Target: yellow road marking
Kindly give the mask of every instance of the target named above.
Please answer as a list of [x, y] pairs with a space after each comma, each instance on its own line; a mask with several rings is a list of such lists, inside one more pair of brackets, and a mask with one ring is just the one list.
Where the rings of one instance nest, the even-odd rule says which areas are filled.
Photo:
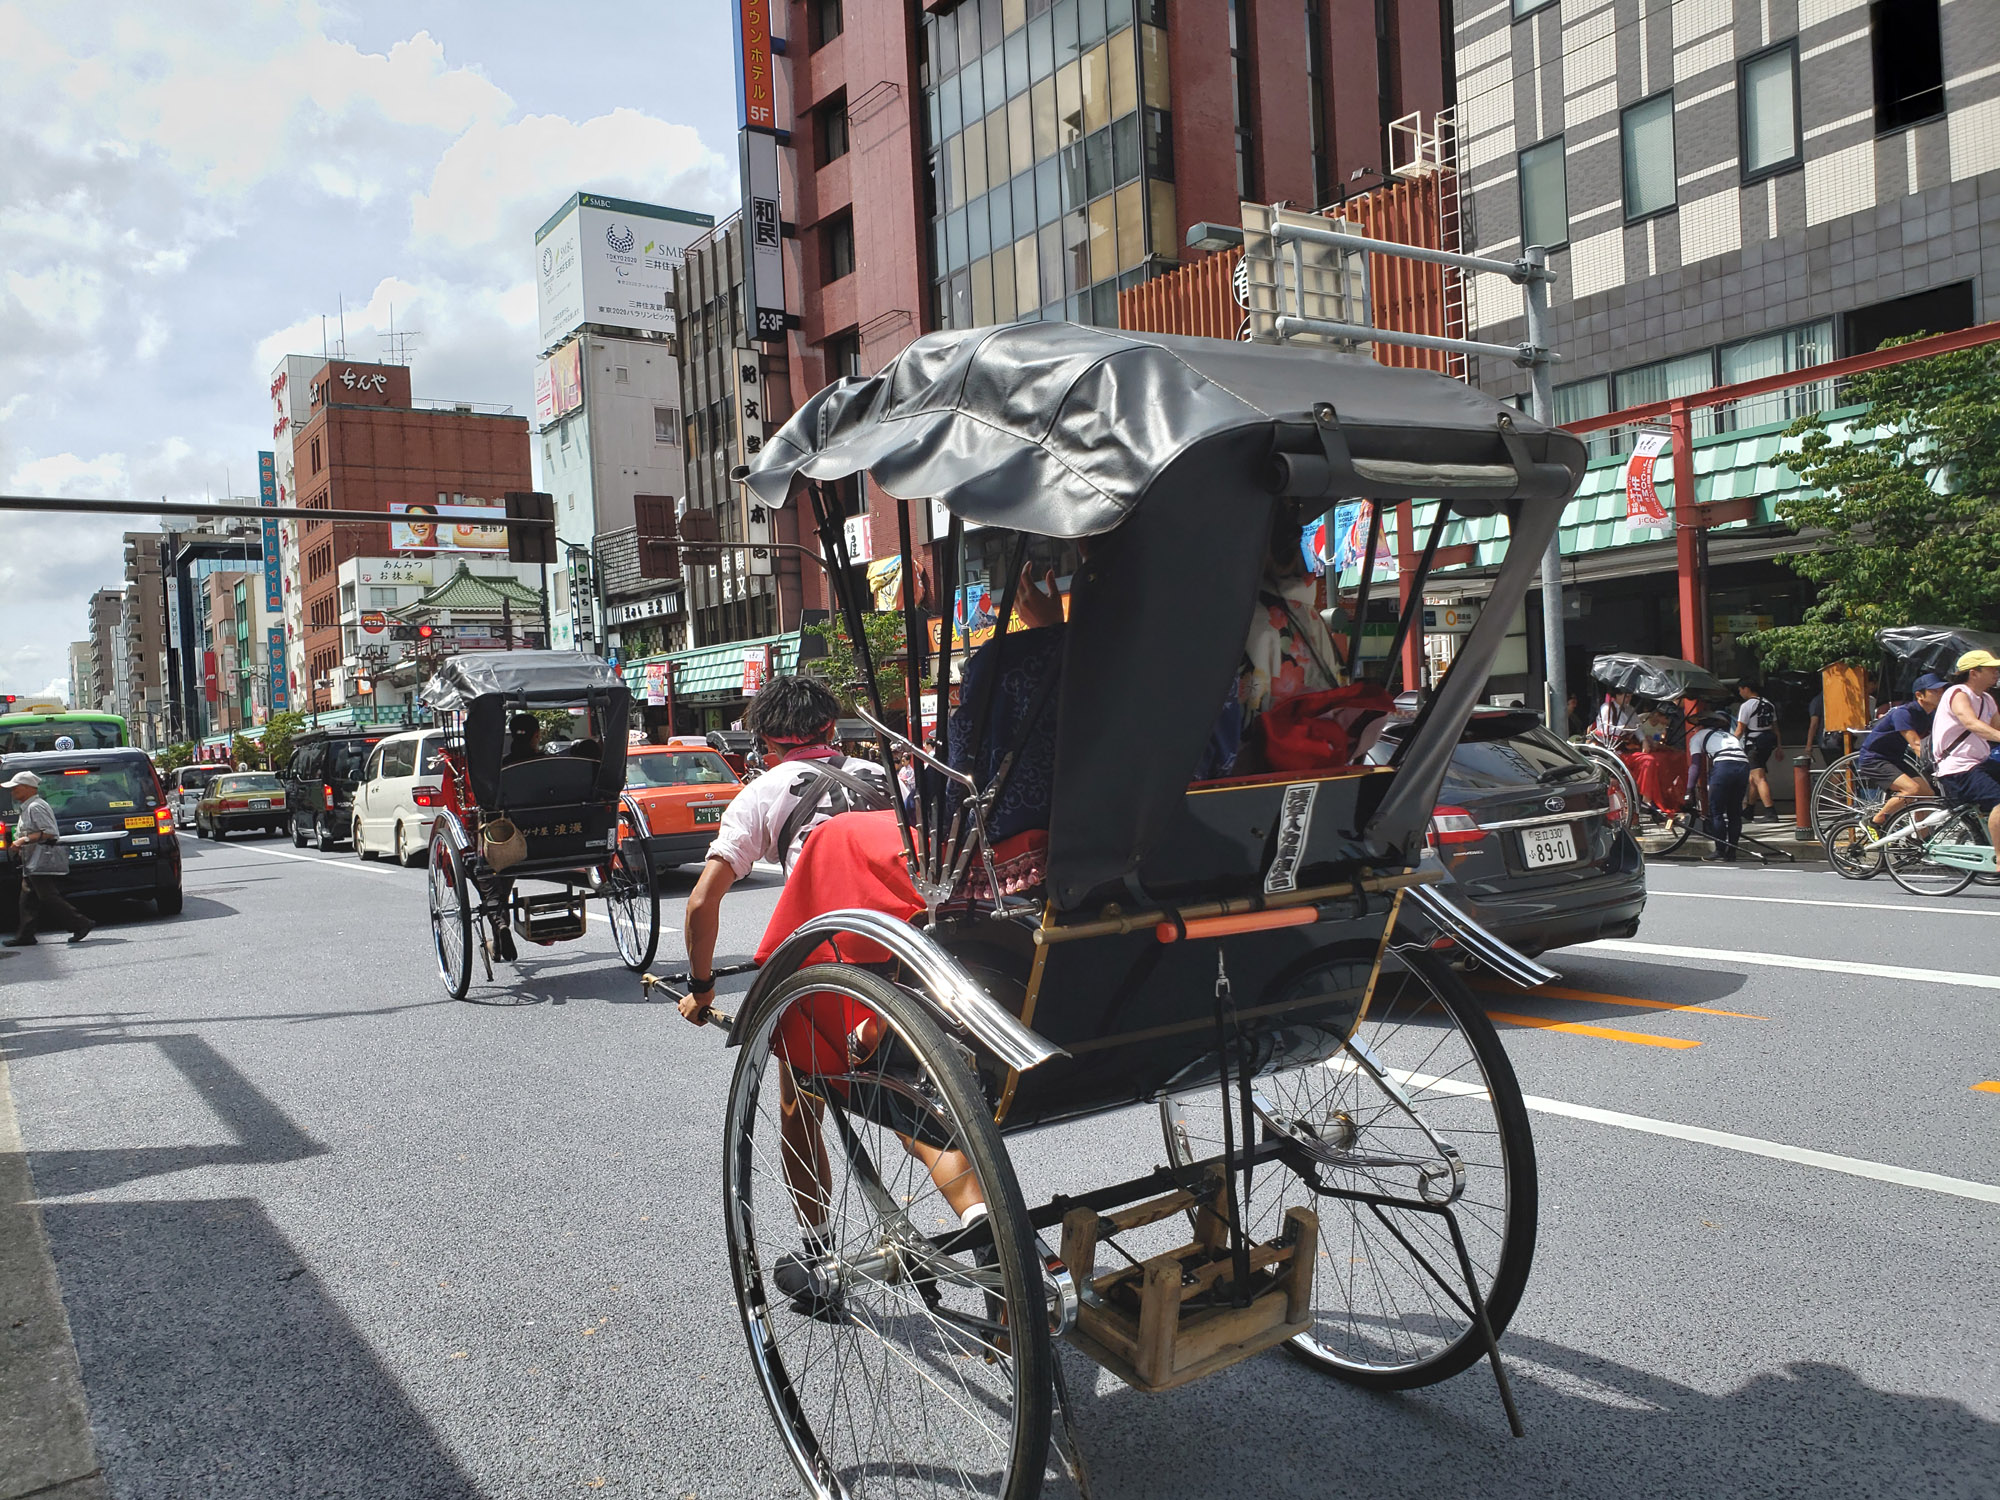
[[2000, 1081], [1983, 1081], [1972, 1086], [1972, 1091], [2000, 1094]]
[[1538, 998], [1562, 999], [1612, 1005], [1629, 1006], [1646, 1009], [1678, 1011], [1735, 1018], [1765, 1020], [1765, 1017], [1689, 1004], [1651, 1000], [1641, 998], [1579, 990], [1556, 986], [1546, 986], [1523, 992], [1512, 986], [1482, 983], [1473, 987], [1488, 993], [1523, 994]]
[[1555, 1030], [1567, 1033], [1642, 1045], [1684, 1050], [1701, 1046], [1700, 1042], [1687, 1039], [1664, 1037], [1550, 1019], [1489, 1010], [1486, 1015], [1494, 1021], [1527, 1028]]

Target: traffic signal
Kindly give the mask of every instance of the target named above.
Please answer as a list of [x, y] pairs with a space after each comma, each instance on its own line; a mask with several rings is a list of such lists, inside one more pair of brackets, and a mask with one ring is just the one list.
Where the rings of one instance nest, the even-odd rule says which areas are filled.
[[420, 627], [407, 624], [395, 624], [390, 627], [390, 640], [397, 642], [406, 642], [418, 640]]
[[416, 627], [417, 637], [421, 640], [430, 640], [434, 634], [434, 627], [427, 622]]
[[508, 550], [510, 562], [552, 564], [558, 559], [554, 526], [555, 510], [552, 495], [540, 492], [506, 492], [504, 499], [508, 518], [546, 521], [547, 525], [513, 526], [508, 527]]

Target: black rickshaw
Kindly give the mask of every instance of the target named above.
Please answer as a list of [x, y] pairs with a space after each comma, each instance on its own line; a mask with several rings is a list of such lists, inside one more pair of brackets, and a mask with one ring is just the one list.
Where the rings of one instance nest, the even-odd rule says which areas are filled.
[[1734, 699], [1736, 693], [1700, 665], [1679, 658], [1613, 651], [1596, 656], [1592, 661], [1591, 680], [1605, 693], [1629, 693], [1642, 711], [1658, 717], [1661, 734], [1649, 738], [1635, 729], [1606, 733], [1593, 721], [1584, 736], [1580, 751], [1604, 768], [1630, 800], [1637, 817], [1645, 817], [1676, 835], [1673, 847], [1678, 848], [1692, 829], [1687, 782], [1687, 702], [1713, 709]]
[[[1535, 1156], [1519, 1089], [1492, 1026], [1449, 960], [1466, 955], [1526, 984], [1553, 979], [1436, 897], [1426, 839], [1446, 765], [1585, 461], [1583, 443], [1446, 377], [1322, 351], [1033, 324], [920, 337], [878, 376], [827, 387], [770, 440], [745, 477], [765, 505], [799, 504], [829, 566], [884, 764], [916, 764], [912, 807], [834, 819], [808, 838], [792, 879], [857, 818], [899, 840], [916, 911], [821, 910], [770, 951], [728, 1027], [738, 1055], [726, 1115], [724, 1206], [732, 1271], [755, 1370], [792, 1459], [814, 1495], [1039, 1494], [1052, 1453], [1079, 1466], [1053, 1340], [1065, 1339], [1139, 1390], [1166, 1390], [1279, 1345], [1333, 1376], [1379, 1390], [1424, 1386], [1487, 1357], [1507, 1394], [1496, 1341], [1522, 1297], [1536, 1232]], [[1279, 508], [1314, 516], [1356, 496], [1444, 500], [1422, 553], [1425, 572], [1450, 517], [1505, 515], [1513, 538], [1486, 609], [1390, 762], [1191, 780], [1236, 675]], [[915, 598], [910, 501], [927, 498], [950, 513], [933, 597], [952, 598], [968, 527], [1011, 532], [1013, 581], [1029, 538], [1088, 539], [1046, 704], [1056, 723], [1053, 781], [1040, 864], [1011, 886], [986, 825], [1017, 765], [1018, 738], [984, 756], [979, 704], [938, 695], [941, 746], [969, 731], [978, 778], [920, 749], [917, 688], [954, 681], [951, 614], [932, 653]], [[909, 708], [892, 725], [871, 659], [836, 484], [860, 473], [889, 497], [901, 539]], [[1164, 1165], [1066, 1160], [1071, 1188], [1030, 1204], [1016, 1179], [1008, 1138], [1134, 1105], [1158, 1106]], [[998, 612], [1001, 651], [1015, 602], [1011, 580]], [[1401, 920], [1417, 904], [1445, 937]]]
[[[586, 653], [524, 650], [468, 653], [446, 659], [422, 689], [422, 699], [445, 728], [443, 799], [431, 831], [428, 884], [430, 916], [441, 980], [454, 1000], [467, 997], [476, 952], [490, 982], [496, 955], [504, 960], [515, 940], [544, 946], [584, 935], [590, 898], [603, 898], [617, 950], [626, 967], [641, 972], [658, 950], [659, 902], [643, 813], [624, 793], [630, 693], [614, 666]], [[586, 714], [586, 731], [561, 754], [517, 753], [509, 743], [510, 719], [556, 708]], [[524, 893], [522, 882], [557, 888]]]

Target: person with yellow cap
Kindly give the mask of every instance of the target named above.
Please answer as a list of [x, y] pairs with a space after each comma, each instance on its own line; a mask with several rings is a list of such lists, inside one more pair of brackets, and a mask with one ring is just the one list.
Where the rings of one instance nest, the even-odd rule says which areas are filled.
[[1955, 672], [1938, 705], [1932, 728], [1932, 748], [1937, 764], [1939, 781], [1952, 796], [1975, 803], [1988, 819], [1989, 838], [2000, 848], [2000, 776], [1989, 756], [2000, 743], [2000, 706], [1996, 706], [1992, 691], [2000, 679], [2000, 657], [1980, 648], [1960, 655], [1955, 664]]

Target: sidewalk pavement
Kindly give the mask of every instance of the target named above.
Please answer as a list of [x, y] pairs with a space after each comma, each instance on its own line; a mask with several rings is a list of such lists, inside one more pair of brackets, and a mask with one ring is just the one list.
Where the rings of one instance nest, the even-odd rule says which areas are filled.
[[107, 1500], [109, 1492], [96, 1459], [81, 1375], [12, 1102], [5, 1056], [0, 1054], [0, 1500]]
[[[1816, 838], [1798, 839], [1790, 808], [1779, 806], [1779, 821], [1745, 823], [1744, 834], [1769, 847], [1786, 851], [1799, 863], [1826, 863], [1824, 846]], [[1650, 858], [1661, 854], [1673, 840], [1666, 830], [1648, 825], [1640, 832], [1638, 840], [1643, 853]], [[1705, 836], [1697, 834], [1675, 855], [1662, 857], [1669, 862], [1700, 863], [1709, 853], [1712, 846]]]

